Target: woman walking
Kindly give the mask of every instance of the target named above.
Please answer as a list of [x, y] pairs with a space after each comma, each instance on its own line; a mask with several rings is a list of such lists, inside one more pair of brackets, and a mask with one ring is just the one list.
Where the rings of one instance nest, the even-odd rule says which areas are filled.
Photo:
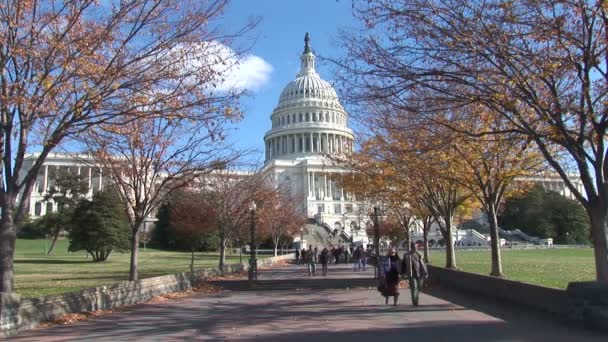
[[381, 283], [378, 287], [378, 289], [385, 298], [385, 304], [388, 304], [389, 297], [393, 296], [393, 305], [397, 305], [399, 295], [398, 286], [400, 279], [399, 275], [400, 271], [399, 269], [401, 264], [399, 257], [394, 248], [389, 250], [386, 256], [381, 261], [380, 273]]

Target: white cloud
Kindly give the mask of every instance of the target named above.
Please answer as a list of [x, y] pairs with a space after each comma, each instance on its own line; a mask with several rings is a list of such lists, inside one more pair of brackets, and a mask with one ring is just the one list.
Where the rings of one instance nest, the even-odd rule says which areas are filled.
[[244, 90], [255, 92], [257, 91], [267, 84], [273, 71], [273, 66], [259, 56], [253, 55], [247, 55], [242, 58], [239, 64], [230, 69], [227, 73], [225, 83], [219, 87], [222, 88], [226, 88], [233, 87]]
[[[171, 50], [170, 59], [166, 61], [178, 74], [185, 75], [189, 82], [197, 84], [207, 84], [211, 90], [227, 91], [231, 89], [245, 90], [255, 92], [267, 84], [273, 71], [273, 66], [260, 57], [250, 54], [241, 54], [230, 47], [216, 41], [212, 41], [189, 45], [182, 45]], [[211, 69], [217, 77], [213, 80], [206, 79]]]

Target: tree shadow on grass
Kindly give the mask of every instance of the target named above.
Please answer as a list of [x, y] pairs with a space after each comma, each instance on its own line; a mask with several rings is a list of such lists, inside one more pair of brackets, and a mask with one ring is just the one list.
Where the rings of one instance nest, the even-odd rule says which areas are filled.
[[28, 259], [26, 260], [14, 260], [15, 265], [16, 264], [82, 264], [86, 263], [93, 264], [99, 264], [89, 260], [82, 260], [48, 259]]

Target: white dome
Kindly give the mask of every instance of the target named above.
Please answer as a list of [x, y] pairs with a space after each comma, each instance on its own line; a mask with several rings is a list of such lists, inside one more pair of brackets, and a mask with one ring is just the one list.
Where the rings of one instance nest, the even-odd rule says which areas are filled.
[[292, 100], [304, 99], [306, 98], [323, 100], [338, 101], [338, 97], [336, 92], [332, 86], [326, 81], [320, 78], [320, 76], [315, 72], [299, 73], [295, 80], [291, 81], [283, 90], [279, 99], [279, 105], [283, 104]]
[[288, 159], [294, 159], [302, 157], [322, 157], [327, 154], [340, 153], [349, 153], [353, 149], [354, 133], [347, 125], [348, 115], [340, 103], [336, 92], [330, 84], [319, 76], [315, 69], [315, 56], [310, 47], [308, 34], [306, 34], [304, 51], [301, 56], [301, 68], [295, 79], [287, 84], [280, 96], [278, 102], [271, 115], [272, 128], [266, 133], [264, 138], [266, 146], [266, 162], [275, 158]]

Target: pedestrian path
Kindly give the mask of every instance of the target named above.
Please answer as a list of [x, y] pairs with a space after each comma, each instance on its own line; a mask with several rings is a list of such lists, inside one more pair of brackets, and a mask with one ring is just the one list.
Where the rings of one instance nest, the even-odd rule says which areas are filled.
[[363, 278], [370, 279], [374, 277], [374, 266], [368, 266], [365, 271], [353, 272], [353, 264], [329, 264], [327, 276], [322, 276], [321, 265], [316, 265], [315, 277], [309, 277], [307, 266], [302, 264], [298, 265], [293, 264], [289, 264], [271, 268], [266, 270], [261, 270], [258, 275], [258, 280], [266, 280], [309, 279], [356, 279]]
[[[165, 341], [201, 340], [282, 341], [350, 341], [469, 341], [606, 341], [606, 337], [527, 310], [455, 293], [432, 287], [420, 296], [421, 306], [411, 307], [406, 290], [402, 290], [399, 306], [384, 305], [384, 300], [375, 289], [362, 288], [350, 289], [317, 289], [309, 288], [250, 291], [226, 290], [218, 293], [202, 294], [162, 303], [151, 303], [138, 305], [125, 312], [117, 312], [68, 326], [56, 326], [24, 332], [14, 339], [20, 341]], [[316, 277], [309, 279], [304, 266], [290, 265], [260, 271], [260, 281], [301, 282], [323, 282]], [[353, 273], [348, 266], [332, 265], [327, 281], [350, 280], [359, 281], [374, 274], [372, 270], [362, 273]]]

